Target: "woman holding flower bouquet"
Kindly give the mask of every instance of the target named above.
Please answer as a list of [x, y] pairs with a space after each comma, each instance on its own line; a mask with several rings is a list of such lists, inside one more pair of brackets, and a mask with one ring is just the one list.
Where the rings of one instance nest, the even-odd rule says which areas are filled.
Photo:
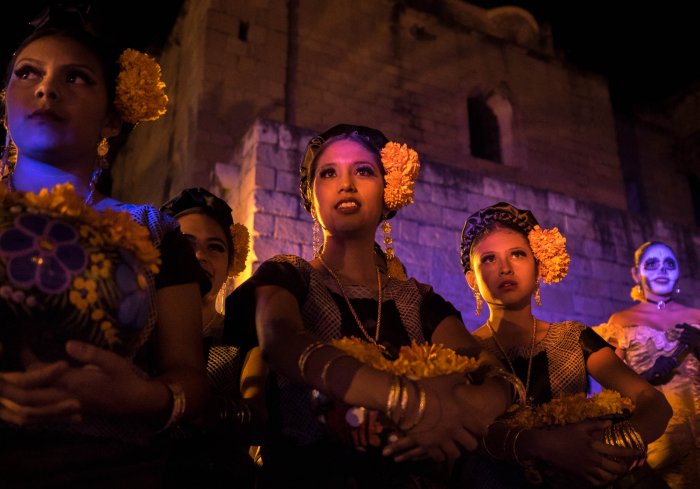
[[635, 283], [630, 296], [639, 303], [631, 307], [613, 314], [606, 325], [598, 328], [599, 334], [616, 347], [616, 353], [632, 368], [663, 393], [673, 408], [673, 415], [663, 436], [649, 445], [648, 463], [674, 488], [700, 487], [700, 363], [697, 358], [700, 353], [700, 310], [682, 304], [675, 299], [679, 289], [680, 266], [676, 254], [669, 246], [662, 242], [650, 241], [641, 245], [634, 253], [634, 264], [630, 272]]
[[[604, 340], [583, 324], [573, 321], [551, 323], [535, 318], [531, 309], [532, 296], [540, 304], [539, 290], [540, 282], [551, 283], [561, 281], [568, 271], [569, 257], [566, 251], [565, 240], [556, 229], [541, 229], [532, 213], [502, 202], [473, 213], [466, 221], [462, 235], [461, 260], [467, 281], [475, 296], [478, 315], [484, 301], [490, 310], [489, 320], [473, 333], [486, 348], [496, 355], [523, 381], [529, 406], [491, 425], [488, 435], [482, 439], [481, 451], [467, 470], [469, 480], [476, 481], [478, 487], [522, 487], [543, 475], [549, 485], [555, 487], [610, 483], [644, 460], [647, 444], [661, 435], [671, 414], [670, 407], [662, 395], [624, 364]], [[591, 401], [585, 401], [588, 373], [604, 387], [618, 392], [629, 401], [607, 394]], [[631, 417], [615, 424], [600, 416], [622, 416], [634, 405]]]
[[[301, 193], [305, 207], [314, 220], [314, 258], [310, 261], [291, 255], [277, 256], [263, 263], [250, 280], [238, 287], [231, 297], [239, 323], [226, 324], [225, 340], [238, 335], [254, 337], [245, 327], [245, 308], [249, 300], [256, 304], [247, 319], [255, 323], [263, 354], [271, 368], [272, 384], [269, 397], [271, 437], [263, 447], [264, 471], [270, 487], [297, 485], [304, 487], [432, 487], [448, 477], [426, 461], [401, 464], [394, 461], [429, 457], [438, 462], [456, 459], [463, 450], [473, 450], [488, 424], [505, 409], [511, 399], [509, 384], [498, 378], [490, 378], [481, 385], [469, 385], [462, 374], [444, 375], [418, 380], [371, 367], [340, 347], [339, 339], [354, 337], [354, 346], [363, 345], [386, 359], [395, 357], [401, 346], [408, 347], [412, 341], [438, 343], [486, 362], [493, 361], [466, 331], [458, 312], [428, 286], [402, 276], [403, 269], [393, 251], [388, 220], [402, 206], [410, 203], [419, 167], [416, 151], [389, 141], [378, 129], [346, 124], [335, 126], [309, 141], [301, 166]], [[381, 222], [385, 233], [386, 254], [375, 243], [375, 232]]]
[[69, 7], [52, 7], [34, 23], [35, 30], [21, 44], [11, 60], [3, 98], [7, 137], [0, 176], [0, 305], [2, 353], [0, 357], [0, 469], [3, 487], [158, 487], [164, 452], [155, 434], [197, 414], [206, 397], [206, 379], [201, 347], [200, 297], [196, 282], [197, 263], [188, 244], [177, 231], [176, 223], [151, 207], [122, 204], [100, 193], [96, 187], [109, 147], [108, 140], [120, 132], [122, 125], [155, 119], [166, 110], [157, 64], [145, 55], [129, 49], [121, 55], [94, 33], [85, 14]]

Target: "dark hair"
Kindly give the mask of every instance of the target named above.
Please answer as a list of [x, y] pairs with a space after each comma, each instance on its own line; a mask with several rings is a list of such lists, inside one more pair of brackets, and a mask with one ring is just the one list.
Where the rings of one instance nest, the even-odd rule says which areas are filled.
[[203, 214], [213, 219], [221, 228], [225, 237], [228, 248], [228, 260], [229, 270], [232, 265], [235, 252], [231, 232], [231, 227], [233, 223], [232, 210], [228, 204], [222, 199], [216, 196], [204, 188], [199, 187], [184, 189], [176, 196], [169, 200], [160, 207], [161, 212], [176, 218], [189, 214]]
[[470, 215], [463, 226], [461, 244], [461, 262], [465, 275], [471, 268], [470, 258], [472, 247], [494, 229], [505, 228], [514, 230], [527, 237], [529, 233], [538, 223], [533, 214], [528, 210], [521, 210], [505, 202], [500, 202], [482, 209]]
[[[381, 150], [390, 140], [379, 130], [364, 126], [349, 124], [338, 124], [311, 139], [307, 145], [300, 166], [300, 191], [304, 207], [310, 213], [312, 208], [312, 191], [316, 161], [331, 143], [341, 140], [351, 140], [360, 144], [375, 155], [383, 175], [384, 169], [381, 163]], [[387, 219], [393, 217], [397, 212], [392, 211], [387, 215]]]
[[656, 245], [661, 245], [665, 247], [671, 251], [675, 256], [675, 251], [670, 246], [663, 242], [659, 241], [647, 241], [641, 245], [635, 250], [634, 255], [634, 264], [635, 268], [639, 268], [639, 266], [646, 252], [651, 246]]

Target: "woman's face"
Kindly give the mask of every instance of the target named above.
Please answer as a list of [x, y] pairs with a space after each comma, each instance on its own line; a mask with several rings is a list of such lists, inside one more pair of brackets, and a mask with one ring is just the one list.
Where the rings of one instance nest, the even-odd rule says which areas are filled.
[[6, 95], [6, 121], [11, 135], [18, 148], [20, 156], [47, 162], [74, 161], [94, 161], [97, 144], [101, 138], [115, 135], [118, 131], [118, 122], [114, 116], [109, 116], [108, 94], [102, 66], [96, 55], [74, 40], [60, 36], [48, 36], [37, 39], [26, 46], [16, 56]]
[[194, 213], [177, 217], [182, 232], [190, 241], [194, 248], [196, 257], [212, 284], [212, 288], [207, 297], [211, 299], [215, 297], [228, 275], [229, 260], [230, 252], [224, 232], [220, 225], [212, 218], [204, 214]]
[[367, 232], [373, 237], [384, 210], [383, 194], [384, 190], [384, 182], [380, 166], [375, 155], [362, 145], [351, 140], [339, 140], [330, 144], [317, 159], [313, 184], [313, 211], [325, 231], [332, 235], [341, 235], [347, 233]]
[[466, 278], [471, 288], [477, 287], [486, 302], [491, 305], [519, 307], [529, 303], [536, 286], [537, 270], [535, 260], [526, 237], [520, 233], [510, 229], [498, 228], [491, 231], [473, 247], [471, 255], [471, 270], [467, 272]]
[[677, 258], [671, 250], [666, 246], [662, 244], [653, 244], [648, 247], [641, 258], [638, 268], [633, 270], [633, 274], [636, 282], [640, 283], [646, 295], [663, 296], [668, 296], [672, 294], [679, 278], [679, 270]]

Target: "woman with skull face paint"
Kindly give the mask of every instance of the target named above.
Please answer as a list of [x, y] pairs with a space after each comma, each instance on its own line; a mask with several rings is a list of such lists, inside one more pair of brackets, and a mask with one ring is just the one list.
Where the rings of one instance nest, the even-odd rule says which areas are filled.
[[632, 290], [631, 297], [640, 302], [627, 309], [614, 313], [604, 327], [598, 328], [598, 332], [617, 348], [615, 352], [636, 371], [663, 392], [673, 408], [674, 413], [663, 436], [649, 445], [648, 463], [658, 471], [672, 488], [700, 487], [700, 473], [698, 462], [700, 458], [700, 363], [697, 358], [700, 351], [700, 310], [682, 305], [673, 296], [678, 292], [679, 266], [676, 255], [667, 244], [652, 241], [642, 244], [635, 252], [631, 274], [636, 284]]

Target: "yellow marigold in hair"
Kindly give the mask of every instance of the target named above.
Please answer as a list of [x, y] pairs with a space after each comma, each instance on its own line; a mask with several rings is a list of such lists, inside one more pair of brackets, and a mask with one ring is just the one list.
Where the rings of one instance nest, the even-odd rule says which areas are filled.
[[406, 145], [393, 142], [388, 142], [381, 151], [381, 162], [385, 172], [385, 182], [384, 201], [388, 208], [392, 210], [397, 210], [406, 205], [413, 202], [414, 185], [419, 173], [420, 165], [417, 152]]
[[120, 115], [124, 121], [133, 124], [143, 121], [150, 121], [158, 119], [161, 115], [166, 114], [168, 98], [164, 91], [165, 85], [160, 79], [161, 71], [159, 64], [150, 56], [132, 49], [126, 49], [119, 58], [120, 70], [117, 80], [115, 105]]
[[250, 240], [250, 234], [247, 227], [240, 223], [234, 223], [230, 230], [232, 237], [234, 251], [234, 255], [231, 273], [234, 277], [241, 273], [245, 269], [247, 257], [249, 252]]
[[556, 227], [549, 229], [543, 229], [537, 224], [528, 234], [529, 243], [535, 257], [539, 263], [539, 275], [545, 283], [549, 284], [561, 281], [567, 274], [570, 261], [566, 248], [566, 238], [564, 238]]

